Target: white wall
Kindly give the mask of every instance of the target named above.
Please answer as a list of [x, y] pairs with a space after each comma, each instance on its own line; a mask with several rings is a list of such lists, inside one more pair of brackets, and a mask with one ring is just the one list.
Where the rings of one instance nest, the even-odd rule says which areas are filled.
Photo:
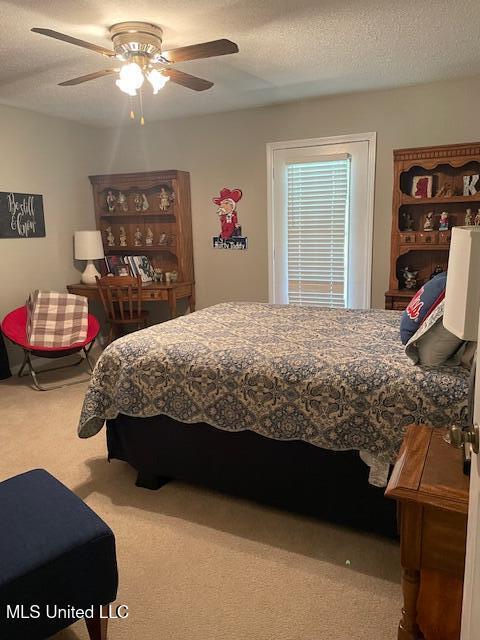
[[[0, 191], [8, 191], [43, 194], [46, 232], [46, 238], [0, 239], [0, 318], [14, 308], [23, 304], [30, 291], [39, 288], [50, 290], [64, 290], [67, 283], [78, 281], [79, 275], [73, 264], [72, 236], [74, 231], [83, 228], [95, 228], [91, 191], [88, 175], [100, 169], [97, 159], [97, 131], [92, 128], [22, 110], [0, 106]], [[21, 354], [19, 349], [9, 347], [12, 366], [17, 363]]]
[[[79, 281], [72, 259], [72, 236], [75, 229], [92, 228], [94, 224], [92, 196], [88, 178], [89, 174], [176, 168], [191, 172], [195, 264], [198, 306], [202, 307], [226, 300], [268, 300], [265, 142], [373, 131], [377, 132], [377, 167], [374, 223], [373, 306], [383, 307], [389, 268], [392, 178], [392, 152], [394, 148], [477, 141], [480, 137], [478, 106], [480, 102], [480, 77], [391, 90], [352, 94], [261, 108], [152, 123], [142, 127], [129, 121], [123, 129], [95, 129], [25, 111], [0, 106], [0, 191], [43, 193], [47, 236], [41, 239], [0, 239], [0, 316], [24, 301], [29, 292], [37, 287], [62, 290], [69, 281]], [[238, 207], [240, 223], [249, 239], [249, 249], [245, 252], [217, 251], [211, 248], [211, 237], [218, 233], [218, 221], [211, 199], [224, 186], [241, 188], [245, 194]], [[157, 98], [161, 109], [161, 92]]]
[[[479, 112], [480, 98], [480, 77], [391, 90], [352, 94], [269, 107], [152, 123], [142, 128], [135, 124], [107, 132], [103, 146], [107, 153], [105, 172], [134, 171], [174, 168], [191, 171], [195, 263], [198, 305], [202, 307], [224, 300], [268, 300], [267, 270], [266, 162], [265, 142], [377, 131], [377, 165], [375, 199], [372, 305], [383, 308], [389, 270], [392, 183], [393, 168], [392, 151], [396, 148], [477, 141], [480, 137]], [[225, 252], [211, 249], [211, 236], [217, 233], [217, 220], [211, 198], [224, 186], [242, 188], [244, 196], [238, 207], [240, 223], [249, 239], [249, 249], [245, 252]], [[157, 98], [161, 109], [161, 92]]]

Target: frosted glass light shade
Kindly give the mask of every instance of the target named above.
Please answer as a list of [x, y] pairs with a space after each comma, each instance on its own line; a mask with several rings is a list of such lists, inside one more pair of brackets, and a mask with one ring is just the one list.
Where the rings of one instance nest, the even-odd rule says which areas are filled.
[[156, 69], [152, 69], [147, 75], [147, 78], [153, 88], [153, 95], [157, 94], [159, 90], [163, 88], [165, 84], [169, 81], [169, 77], [162, 74]]
[[480, 227], [453, 227], [452, 232], [448, 266], [443, 323], [446, 329], [463, 340], [476, 341], [478, 334], [480, 303]]
[[104, 254], [101, 233], [100, 231], [76, 231], [74, 238], [74, 243], [75, 259], [82, 260], [92, 260], [104, 258]]

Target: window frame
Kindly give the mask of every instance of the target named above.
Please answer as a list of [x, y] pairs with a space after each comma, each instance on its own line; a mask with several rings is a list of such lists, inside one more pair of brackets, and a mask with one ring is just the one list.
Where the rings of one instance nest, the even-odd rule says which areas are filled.
[[368, 142], [368, 165], [366, 169], [367, 182], [365, 186], [365, 210], [362, 214], [362, 219], [365, 225], [364, 270], [363, 287], [357, 297], [362, 301], [355, 307], [370, 308], [371, 304], [372, 272], [373, 242], [373, 225], [376, 151], [376, 132], [355, 134], [267, 143], [266, 147], [267, 159], [267, 199], [268, 241], [269, 303], [276, 303], [277, 289], [275, 279], [275, 232], [276, 224], [274, 207], [275, 201], [275, 186], [274, 169], [275, 151], [299, 150], [319, 146], [327, 147], [358, 142]]

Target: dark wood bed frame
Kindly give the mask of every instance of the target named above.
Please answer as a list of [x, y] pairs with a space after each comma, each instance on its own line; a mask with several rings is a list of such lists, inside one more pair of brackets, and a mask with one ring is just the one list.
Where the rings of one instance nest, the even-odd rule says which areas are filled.
[[233, 432], [223, 431], [204, 423], [185, 424], [164, 416], [138, 419], [120, 414], [116, 419], [107, 421], [107, 440], [109, 459], [125, 460], [138, 471], [137, 486], [156, 490], [171, 479], [198, 484], [239, 496], [326, 520], [392, 537], [396, 536], [395, 507], [393, 501], [384, 498], [384, 490], [367, 484], [369, 469], [360, 459], [357, 451], [336, 452], [324, 450], [300, 441], [282, 441], [266, 438], [251, 431]]

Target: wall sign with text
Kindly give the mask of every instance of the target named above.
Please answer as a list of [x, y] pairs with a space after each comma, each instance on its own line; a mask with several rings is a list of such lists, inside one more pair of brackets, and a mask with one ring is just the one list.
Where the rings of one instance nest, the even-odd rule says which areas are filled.
[[44, 237], [46, 236], [42, 195], [28, 194], [9, 192], [0, 192], [0, 238], [23, 238]]

